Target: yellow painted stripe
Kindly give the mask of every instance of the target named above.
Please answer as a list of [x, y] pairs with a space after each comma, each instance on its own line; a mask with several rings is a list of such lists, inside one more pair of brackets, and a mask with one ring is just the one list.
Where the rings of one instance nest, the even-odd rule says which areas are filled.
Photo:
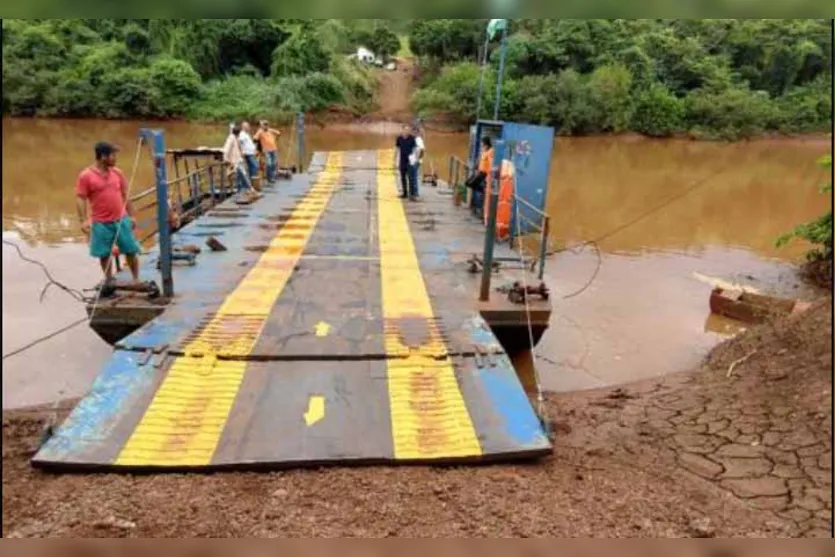
[[280, 229], [256, 264], [228, 297], [210, 321], [185, 348], [185, 356], [176, 358], [140, 422], [118, 456], [116, 464], [126, 466], [200, 466], [210, 464], [246, 372], [247, 362], [219, 360], [218, 356], [247, 356], [255, 346], [270, 312], [288, 281], [321, 215], [338, 183], [336, 179], [342, 164], [342, 155], [334, 153], [329, 156], [326, 167], [308, 193], [288, 219], [290, 226]]
[[[403, 204], [399, 198], [393, 170], [381, 167], [378, 171], [378, 211], [383, 313], [385, 325], [385, 347], [387, 355], [387, 374], [395, 459], [412, 460], [480, 456], [482, 449], [466, 406], [445, 344], [436, 326], [432, 307], [419, 265]], [[402, 329], [407, 328], [425, 330], [424, 342], [418, 346], [407, 346], [403, 340]], [[380, 151], [378, 161], [394, 160], [392, 151]]]

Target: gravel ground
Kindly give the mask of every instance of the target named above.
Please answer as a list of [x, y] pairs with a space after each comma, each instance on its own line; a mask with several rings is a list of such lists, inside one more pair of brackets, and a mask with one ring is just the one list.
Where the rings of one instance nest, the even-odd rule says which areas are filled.
[[[31, 470], [28, 460], [39, 437], [45, 412], [36, 410], [3, 413], [3, 530], [6, 537], [668, 537], [831, 537], [831, 404], [832, 327], [829, 301], [792, 320], [757, 328], [717, 348], [702, 370], [620, 388], [548, 397], [547, 409], [554, 424], [555, 455], [534, 464], [452, 468], [411, 467], [337, 468], [258, 474], [126, 476], [114, 475], [51, 475]], [[748, 356], [729, 375], [730, 364]]]

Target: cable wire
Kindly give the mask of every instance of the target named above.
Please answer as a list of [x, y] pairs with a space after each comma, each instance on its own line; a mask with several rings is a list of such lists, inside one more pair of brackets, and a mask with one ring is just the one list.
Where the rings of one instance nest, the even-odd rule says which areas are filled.
[[46, 265], [39, 261], [30, 258], [24, 255], [19, 245], [6, 239], [3, 239], [3, 244], [8, 245], [15, 249], [20, 259], [31, 264], [40, 267], [47, 278], [47, 282], [40, 294], [39, 300], [42, 303], [48, 290], [51, 286], [55, 286], [67, 293], [77, 301], [85, 304], [90, 298], [86, 297], [81, 291], [67, 286], [54, 278]]
[[88, 322], [88, 317], [84, 317], [43, 337], [35, 340], [22, 347], [3, 355], [2, 360], [4, 361], [9, 358], [24, 352], [40, 344], [57, 336], [74, 328], [83, 323]]
[[707, 184], [720, 175], [728, 171], [734, 164], [730, 163], [707, 176], [696, 181], [675, 195], [647, 211], [592, 240], [585, 241], [572, 246], [567, 246], [556, 250], [550, 255], [568, 252], [579, 254], [588, 246], [594, 247], [597, 255], [597, 266], [590, 280], [581, 288], [570, 294], [563, 296], [563, 299], [570, 299], [578, 296], [587, 290], [597, 278], [602, 266], [602, 255], [599, 244], [604, 241], [629, 228], [661, 210], [666, 208]]

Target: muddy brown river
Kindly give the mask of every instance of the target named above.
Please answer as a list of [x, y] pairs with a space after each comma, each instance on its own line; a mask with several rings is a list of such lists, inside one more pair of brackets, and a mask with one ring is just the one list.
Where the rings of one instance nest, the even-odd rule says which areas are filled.
[[[545, 277], [555, 296], [552, 323], [535, 354], [543, 388], [562, 391], [611, 385], [694, 368], [713, 345], [739, 329], [735, 324], [709, 316], [708, 297], [712, 286], [703, 277], [748, 284], [765, 292], [810, 299], [819, 294], [798, 280], [794, 263], [802, 258], [806, 247], [801, 242], [776, 250], [775, 237], [826, 210], [830, 202], [816, 187], [827, 178], [815, 160], [829, 150], [829, 139], [769, 139], [731, 144], [627, 138], [558, 138], [553, 156], [548, 210], [553, 219], [552, 243], [569, 247], [607, 234], [698, 184], [694, 191], [601, 242], [599, 271], [594, 281], [578, 295], [599, 266], [595, 249], [564, 251], [548, 259]], [[56, 278], [77, 289], [91, 287], [99, 278], [95, 263], [88, 259], [75, 215], [73, 187], [78, 172], [92, 161], [92, 144], [102, 139], [122, 145], [121, 167], [130, 174], [140, 122], [3, 120], [3, 238], [18, 243], [26, 255], [44, 262]], [[3, 362], [3, 408], [40, 404], [84, 394], [111, 350], [83, 325]], [[3, 354], [84, 316], [84, 308], [64, 293], [52, 288], [40, 304], [39, 299], [45, 281], [41, 269], [21, 261], [11, 247], [3, 245]], [[362, 129], [340, 127], [307, 130], [307, 151], [390, 148], [398, 126], [379, 124]], [[226, 127], [164, 122], [168, 147], [219, 146], [225, 137]], [[426, 139], [430, 162], [444, 176], [449, 154], [466, 155], [467, 135], [429, 132]], [[144, 154], [135, 183], [136, 190], [152, 185], [151, 165]], [[282, 161], [293, 162], [294, 150], [284, 143]], [[530, 382], [531, 364], [519, 361], [523, 376]]]

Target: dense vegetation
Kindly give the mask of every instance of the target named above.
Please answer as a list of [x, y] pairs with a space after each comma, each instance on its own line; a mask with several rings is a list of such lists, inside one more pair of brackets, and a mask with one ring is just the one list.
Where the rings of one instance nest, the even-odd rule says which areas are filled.
[[[375, 106], [376, 81], [371, 70], [346, 56], [361, 44], [386, 57], [403, 48], [397, 34], [408, 33], [408, 48], [420, 59], [421, 83], [413, 103], [422, 116], [441, 114], [463, 123], [476, 117], [486, 20], [468, 19], [404, 20], [184, 19], [154, 20], [106, 19], [40, 20], [4, 20], [3, 37], [3, 113], [15, 115], [188, 118], [212, 120], [264, 116], [280, 119], [300, 110], [317, 111], [336, 104], [363, 113]], [[819, 20], [530, 20], [512, 20], [500, 117], [555, 126], [565, 135], [634, 131], [655, 137], [686, 133], [698, 137], [735, 139], [770, 132], [800, 133], [828, 129], [832, 110], [830, 93], [832, 50], [828, 21]], [[498, 61], [498, 40], [490, 46], [482, 116], [492, 112]]]
[[[829, 21], [820, 20], [510, 20], [506, 72], [501, 101], [501, 118], [556, 126], [563, 135], [633, 131], [652, 136], [666, 136], [685, 133], [698, 137], [735, 139], [770, 132], [794, 133], [829, 130], [832, 107], [830, 94], [832, 49]], [[481, 68], [478, 62], [484, 44], [486, 20], [415, 20], [409, 32], [411, 50], [421, 59], [422, 84], [413, 101], [422, 116], [441, 114], [463, 123], [476, 117]], [[498, 39], [490, 47], [482, 116], [492, 115], [498, 59]]]
[[393, 55], [401, 46], [397, 35], [378, 20], [338, 20], [188, 19], [159, 20], [76, 19], [70, 20], [3, 20], [3, 114], [19, 115], [187, 118], [217, 120], [244, 117], [268, 116], [279, 119], [298, 111], [315, 111], [335, 104], [362, 111], [372, 108], [377, 82], [367, 67], [347, 57], [359, 44], [378, 49], [382, 55]]

